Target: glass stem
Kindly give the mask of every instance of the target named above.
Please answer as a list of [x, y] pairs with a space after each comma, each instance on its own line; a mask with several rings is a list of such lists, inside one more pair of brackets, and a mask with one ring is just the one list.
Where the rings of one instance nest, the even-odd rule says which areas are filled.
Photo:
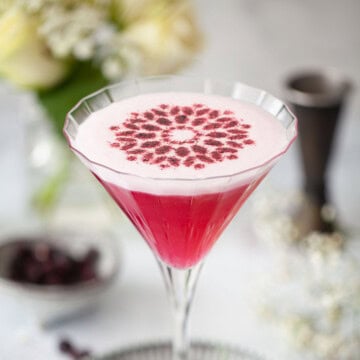
[[189, 350], [188, 326], [189, 314], [197, 282], [202, 265], [201, 263], [189, 269], [178, 269], [170, 267], [163, 263], [159, 262], [160, 266], [166, 286], [168, 296], [171, 302], [173, 312], [174, 322], [173, 353], [172, 360], [189, 360], [188, 354]]

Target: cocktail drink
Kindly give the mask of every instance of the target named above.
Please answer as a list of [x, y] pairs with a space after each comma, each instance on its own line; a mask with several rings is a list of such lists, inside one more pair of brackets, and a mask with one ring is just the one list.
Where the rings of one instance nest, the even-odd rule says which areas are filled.
[[158, 77], [126, 82], [108, 87], [82, 100], [68, 115], [64, 131], [71, 148], [98, 179], [141, 234], [154, 253], [160, 265], [175, 312], [174, 359], [187, 359], [188, 345], [186, 330], [191, 300], [203, 259], [244, 202], [276, 162], [287, 150], [296, 137], [296, 121], [283, 103], [265, 92], [238, 83], [227, 84], [177, 77]]

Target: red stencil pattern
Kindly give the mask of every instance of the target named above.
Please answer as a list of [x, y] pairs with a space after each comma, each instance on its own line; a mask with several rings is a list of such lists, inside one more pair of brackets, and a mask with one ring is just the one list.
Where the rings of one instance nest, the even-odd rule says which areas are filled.
[[202, 104], [194, 104], [190, 106], [177, 106], [162, 104], [144, 112], [133, 112], [122, 124], [110, 126], [109, 130], [113, 133], [114, 139], [110, 142], [110, 146], [126, 153], [128, 161], [141, 161], [145, 163], [156, 165], [163, 169], [182, 165], [196, 169], [201, 169], [209, 164], [221, 162], [225, 160], [233, 160], [238, 158], [238, 152], [245, 147], [256, 144], [249, 136], [251, 125], [247, 124], [241, 119], [237, 119], [232, 111], [228, 110], [223, 111], [210, 108]]

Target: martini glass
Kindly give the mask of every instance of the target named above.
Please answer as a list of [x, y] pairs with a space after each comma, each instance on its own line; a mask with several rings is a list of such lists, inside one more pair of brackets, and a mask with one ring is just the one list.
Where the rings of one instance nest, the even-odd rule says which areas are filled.
[[[106, 87], [80, 101], [68, 114], [64, 129], [64, 133], [70, 147], [74, 152], [100, 182], [138, 230], [153, 252], [161, 270], [174, 314], [174, 335], [172, 345], [172, 360], [189, 360], [189, 352], [188, 325], [189, 313], [198, 278], [204, 259], [218, 238], [246, 200], [274, 165], [288, 149], [296, 137], [296, 120], [284, 103], [264, 91], [256, 89], [240, 83], [229, 83], [207, 80], [173, 76], [160, 76], [123, 82]], [[231, 174], [224, 176], [213, 176], [205, 178], [156, 178], [142, 174], [141, 176], [123, 172], [95, 161], [78, 149], [76, 143], [79, 126], [93, 113], [121, 100], [142, 94], [165, 93], [167, 92], [186, 92], [219, 95], [251, 103], [263, 109], [274, 116], [286, 130], [287, 142], [279, 152], [257, 166], [241, 171], [235, 168]], [[133, 191], [133, 184], [137, 188], [156, 189], [153, 191]], [[182, 189], [180, 197], [174, 189]]]

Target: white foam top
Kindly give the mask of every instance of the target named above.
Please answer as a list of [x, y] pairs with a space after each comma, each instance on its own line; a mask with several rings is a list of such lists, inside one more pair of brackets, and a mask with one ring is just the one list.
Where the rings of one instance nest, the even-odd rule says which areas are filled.
[[[120, 172], [149, 178], [164, 179], [159, 186], [165, 190], [154, 189], [150, 181], [138, 179], [126, 180], [119, 175], [98, 167], [95, 171], [103, 179], [134, 190], [159, 193], [178, 193], [199, 192], [201, 186], [187, 180], [231, 175], [261, 165], [285, 150], [289, 142], [285, 129], [275, 117], [255, 105], [226, 97], [196, 93], [171, 92], [146, 94], [124, 99], [91, 114], [79, 127], [73, 146], [90, 160]], [[170, 181], [173, 179], [183, 179], [184, 181]]]

